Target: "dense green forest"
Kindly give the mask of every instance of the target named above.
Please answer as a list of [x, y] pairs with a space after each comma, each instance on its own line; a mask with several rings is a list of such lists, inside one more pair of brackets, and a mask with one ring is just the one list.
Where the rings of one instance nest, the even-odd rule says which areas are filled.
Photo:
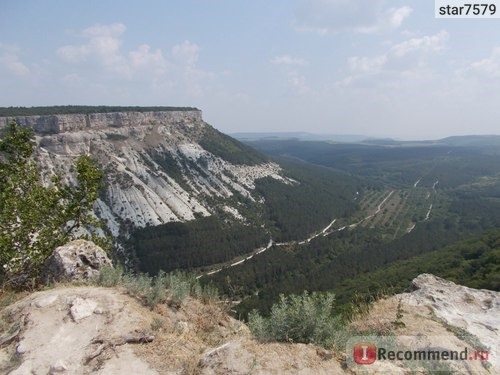
[[[276, 247], [240, 266], [229, 268], [209, 278], [228, 293], [238, 289], [239, 296], [249, 296], [238, 307], [239, 313], [246, 314], [255, 307], [266, 312], [276, 300], [280, 293], [298, 293], [303, 290], [337, 290], [339, 303], [348, 303], [356, 291], [370, 292], [374, 294], [390, 286], [393, 279], [385, 283], [384, 274], [389, 265], [421, 255], [421, 262], [426, 259], [424, 254], [435, 251], [447, 245], [492, 228], [500, 228], [500, 201], [492, 205], [488, 200], [477, 197], [463, 200], [463, 197], [452, 202], [449, 217], [440, 217], [421, 223], [410, 233], [391, 241], [383, 241], [381, 229], [375, 228], [344, 229], [331, 237], [319, 237], [306, 246], [291, 246], [287, 248]], [[422, 272], [432, 272], [424, 267], [425, 263], [413, 262], [413, 272], [406, 271], [406, 276], [399, 285], [408, 285], [408, 279]], [[360, 275], [369, 274], [376, 271], [379, 278], [371, 279], [368, 287], [361, 282], [357, 288], [357, 280]], [[483, 287], [496, 287], [492, 279], [488, 279], [481, 283]], [[347, 280], [352, 280], [350, 289], [339, 287]], [[477, 210], [473, 209], [478, 203], [481, 208], [481, 216], [477, 215]], [[453, 266], [445, 264], [440, 269], [446, 269]], [[495, 275], [490, 272], [489, 276]]]
[[391, 184], [393, 186], [405, 186], [414, 183], [417, 179], [422, 178], [422, 183], [431, 184], [438, 179], [441, 187], [455, 187], [472, 181], [479, 176], [490, 175], [498, 172], [499, 153], [491, 153], [491, 148], [459, 147], [442, 144], [435, 144], [420, 146], [389, 147], [385, 146], [361, 144], [332, 144], [327, 142], [287, 140], [289, 141], [253, 141], [248, 144], [272, 156], [284, 156], [296, 158], [314, 164], [321, 165], [365, 177], [373, 183]]
[[[288, 184], [269, 178], [257, 179], [253, 193], [256, 202], [235, 192], [232, 198], [247, 222], [237, 222], [220, 212], [211, 217], [184, 223], [174, 223], [138, 230], [132, 234], [129, 245], [135, 248], [141, 270], [155, 274], [158, 270], [193, 269], [200, 273], [222, 268], [220, 272], [202, 278], [202, 283], [215, 283], [224, 294], [241, 301], [237, 307], [238, 314], [244, 316], [255, 307], [265, 313], [277, 300], [280, 293], [290, 294], [305, 291], [335, 291], [340, 309], [344, 308], [355, 294], [361, 293], [367, 299], [389, 289], [400, 291], [407, 287], [411, 279], [423, 272], [431, 272], [474, 287], [498, 289], [498, 229], [500, 225], [500, 153], [492, 151], [491, 147], [470, 147], [443, 145], [413, 145], [397, 146], [332, 144], [324, 142], [262, 141], [258, 146], [270, 154], [267, 158], [254, 151], [245, 155], [247, 146], [242, 147], [230, 138], [209, 132], [203, 146], [215, 153], [222, 153], [230, 161], [250, 163], [265, 160], [279, 162], [288, 180]], [[268, 243], [270, 238], [275, 242], [270, 249], [236, 266], [229, 265]], [[181, 180], [185, 165], [166, 159], [161, 161]], [[188, 167], [203, 173], [202, 160]], [[222, 203], [214, 198], [208, 205], [217, 207]]]
[[97, 113], [120, 112], [150, 112], [173, 111], [186, 111], [197, 110], [197, 108], [189, 107], [152, 106], [147, 107], [135, 106], [92, 106], [70, 105], [64, 106], [50, 106], [28, 107], [0, 107], [0, 116], [8, 117], [15, 116], [51, 115], [62, 114], [86, 114]]
[[201, 138], [198, 142], [204, 149], [212, 153], [233, 164], [240, 164], [253, 165], [269, 161], [263, 154], [248, 146], [220, 132], [211, 126], [208, 126], [204, 128]]
[[485, 289], [500, 291], [500, 229], [496, 228], [462, 241], [457, 242], [434, 251], [402, 261], [398, 261], [372, 272], [360, 274], [353, 278], [345, 279], [334, 288], [339, 299], [347, 299], [357, 292], [368, 296], [377, 290], [397, 292], [404, 291], [409, 285], [411, 280], [421, 273], [430, 273], [472, 288]]
[[[320, 236], [305, 244], [292, 243], [288, 246], [275, 246], [265, 253], [237, 267], [230, 267], [206, 279], [215, 283], [225, 292], [243, 300], [238, 307], [238, 313], [245, 315], [253, 308], [266, 312], [281, 294], [299, 293], [304, 290], [336, 291], [340, 306], [347, 304], [356, 292], [374, 295], [394, 285], [400, 291], [409, 284], [409, 280], [423, 272], [435, 272], [472, 286], [498, 288], [498, 276], [495, 280], [495, 272], [498, 268], [498, 259], [486, 256], [474, 264], [476, 277], [463, 272], [460, 278], [453, 270], [457, 262], [447, 262], [457, 247], [446, 247], [461, 240], [462, 250], [475, 241], [467, 239], [500, 227], [500, 161], [497, 154], [476, 149], [450, 147], [392, 148], [361, 145], [333, 145], [334, 152], [328, 162], [310, 145], [317, 142], [278, 141], [273, 143], [275, 149], [280, 148], [280, 160], [297, 160], [299, 154], [335, 170], [350, 171], [359, 184], [360, 197], [355, 210], [346, 212], [345, 217], [337, 211], [340, 222], [334, 227], [340, 228], [327, 236]], [[276, 207], [269, 201], [266, 206], [271, 215], [283, 211], [277, 222], [284, 223], [294, 209], [285, 203]], [[438, 267], [429, 267], [426, 254], [436, 254], [433, 259], [443, 258]], [[404, 279], [397, 271], [397, 264], [405, 264]], [[321, 150], [332, 151], [332, 145], [319, 142]], [[391, 269], [392, 278], [384, 279], [386, 269]], [[493, 259], [495, 266], [487, 266], [485, 259]], [[310, 172], [315, 169], [309, 165], [304, 169]], [[479, 283], [478, 274], [485, 276]], [[282, 153], [285, 142], [287, 153]], [[300, 150], [302, 144], [307, 150]], [[341, 158], [339, 162], [333, 154]], [[277, 197], [280, 189], [276, 187]]]
[[[188, 269], [202, 267], [229, 261], [236, 257], [250, 252], [267, 243], [271, 237], [277, 242], [300, 239], [325, 226], [336, 217], [347, 217], [359, 208], [353, 198], [356, 191], [362, 184], [359, 180], [323, 167], [310, 166], [306, 169], [299, 163], [289, 161], [286, 165], [287, 176], [292, 179], [289, 186], [271, 178], [259, 179], [256, 185], [256, 196], [264, 199], [265, 204], [259, 203], [242, 196], [236, 190], [232, 199], [239, 204], [239, 210], [250, 222], [246, 224], [225, 218], [222, 211], [214, 216], [184, 223], [170, 223], [154, 227], [139, 229], [132, 233], [129, 245], [135, 249], [141, 270], [154, 274], [160, 269], [167, 271], [179, 268]], [[175, 160], [168, 158], [155, 159], [176, 172], [179, 179], [181, 170]], [[220, 202], [215, 197], [209, 204], [215, 208]]]
[[129, 244], [134, 248], [139, 261], [139, 269], [155, 275], [160, 269], [167, 272], [177, 269], [187, 269], [220, 263], [249, 252], [268, 241], [268, 235], [258, 227], [237, 222], [228, 223], [218, 218], [211, 216], [184, 223], [176, 222], [153, 227], [148, 227], [134, 231]]
[[266, 178], [256, 181], [256, 193], [263, 197], [265, 202], [265, 213], [264, 217], [268, 220], [273, 237], [277, 242], [302, 239], [326, 225], [335, 218], [347, 218], [359, 209], [358, 205], [353, 199], [357, 190], [363, 189], [363, 181], [346, 174], [337, 172], [320, 166], [309, 165], [305, 167], [303, 163], [281, 160], [280, 164], [285, 168], [287, 176], [295, 182], [286, 185], [271, 178]]

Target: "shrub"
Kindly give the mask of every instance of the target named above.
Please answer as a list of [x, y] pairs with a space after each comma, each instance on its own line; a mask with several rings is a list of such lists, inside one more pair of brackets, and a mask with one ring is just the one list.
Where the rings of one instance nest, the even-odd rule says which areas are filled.
[[344, 329], [341, 317], [332, 315], [335, 298], [333, 293], [310, 293], [306, 291], [302, 295], [280, 296], [280, 301], [273, 306], [269, 317], [263, 317], [254, 310], [249, 315], [249, 326], [253, 334], [259, 339], [269, 341], [313, 343], [329, 348], [343, 346], [348, 338], [348, 332]]
[[144, 297], [147, 305], [152, 309], [159, 303], [165, 302], [166, 298], [166, 279], [164, 271], [160, 271], [157, 276], [152, 279], [151, 286], [147, 290]]
[[188, 297], [195, 288], [193, 288], [196, 283], [196, 279], [185, 273], [178, 272], [168, 274], [167, 281], [167, 287], [169, 288], [170, 300], [172, 304], [177, 305], [181, 305], [184, 300]]
[[134, 274], [126, 273], [123, 278], [123, 285], [131, 294], [136, 295], [144, 295], [151, 286], [151, 281], [152, 281], [150, 277], [144, 274], [132, 275]]
[[123, 268], [119, 266], [115, 268], [111, 266], [105, 266], [100, 269], [99, 274], [94, 278], [94, 283], [100, 286], [107, 287], [112, 287], [121, 284], [123, 275]]
[[219, 300], [219, 293], [217, 288], [212, 284], [204, 285], [201, 289], [201, 294], [197, 297], [199, 298], [205, 303], [207, 303], [214, 302]]

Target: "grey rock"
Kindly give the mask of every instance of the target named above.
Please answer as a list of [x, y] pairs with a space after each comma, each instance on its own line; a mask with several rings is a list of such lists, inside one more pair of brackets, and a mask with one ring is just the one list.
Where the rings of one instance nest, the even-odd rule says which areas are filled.
[[410, 288], [411, 292], [402, 295], [402, 301], [408, 306], [427, 306], [431, 308], [436, 317], [450, 325], [461, 328], [477, 338], [485, 347], [489, 348], [490, 361], [496, 373], [500, 373], [500, 359], [498, 345], [500, 341], [500, 333], [497, 327], [500, 327], [500, 292], [482, 289], [483, 290], [474, 289], [462, 286], [430, 274], [422, 274], [413, 280]]
[[73, 302], [70, 311], [72, 317], [75, 322], [78, 322], [92, 315], [97, 307], [97, 303], [95, 301], [88, 299], [84, 299], [77, 297]]
[[51, 375], [54, 374], [62, 373], [66, 372], [68, 368], [67, 367], [65, 363], [61, 360], [58, 360], [56, 363], [50, 366], [49, 374]]
[[189, 326], [187, 322], [183, 321], [177, 321], [175, 325], [175, 329], [180, 333], [187, 333], [189, 330]]
[[58, 295], [56, 294], [49, 294], [51, 295], [41, 297], [34, 302], [34, 305], [38, 308], [42, 308], [47, 307], [51, 305], [58, 300]]
[[100, 129], [110, 127], [116, 127], [116, 128], [138, 124], [146, 124], [152, 121], [163, 123], [189, 123], [202, 121], [202, 113], [198, 110], [191, 110], [192, 111], [125, 112], [97, 113], [85, 114], [67, 114], [45, 115], [5, 117], [0, 117], [0, 128], [7, 126], [12, 120], [16, 120], [17, 123], [32, 129], [38, 134], [57, 134], [70, 131], [79, 131], [93, 129]]
[[[232, 163], [217, 153], [204, 148], [201, 143], [212, 131], [209, 125], [203, 121], [201, 110], [183, 111], [121, 112], [32, 116], [0, 117], [0, 130], [14, 119], [22, 126], [32, 128], [36, 136], [35, 158], [39, 164], [44, 182], [50, 183], [52, 176], [57, 172], [67, 183], [77, 183], [73, 167], [76, 157], [89, 153], [92, 149], [92, 155], [105, 172], [105, 189], [95, 203], [94, 214], [104, 221], [113, 238], [126, 238], [134, 228], [159, 225], [170, 222], [181, 222], [193, 220], [200, 216], [207, 217], [219, 211], [219, 206], [206, 205], [207, 197], [217, 197], [228, 201], [221, 208], [238, 220], [246, 221], [231, 198], [235, 191], [252, 200], [260, 199], [252, 196], [256, 180], [267, 177], [286, 183], [295, 183], [281, 175], [281, 169], [278, 164], [271, 162], [253, 165]], [[203, 169], [202, 175], [195, 169], [183, 165], [200, 164]], [[176, 166], [172, 168], [159, 160], [173, 161]], [[178, 168], [182, 173], [181, 180], [177, 174]]]
[[89, 241], [83, 240], [76, 240], [64, 245], [56, 248], [51, 256], [47, 259], [42, 276], [46, 282], [52, 282], [76, 280], [88, 280], [99, 274], [99, 270], [104, 266], [112, 266], [112, 263], [102, 248]]
[[16, 347], [16, 353], [20, 355], [26, 353], [27, 349], [25, 344], [24, 341], [21, 341]]

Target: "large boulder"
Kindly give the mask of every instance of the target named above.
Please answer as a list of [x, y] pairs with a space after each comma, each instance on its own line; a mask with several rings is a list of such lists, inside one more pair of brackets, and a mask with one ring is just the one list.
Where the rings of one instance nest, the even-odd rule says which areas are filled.
[[53, 253], [47, 260], [44, 266], [43, 274], [43, 279], [47, 282], [53, 282], [77, 280], [87, 280], [99, 274], [100, 270], [103, 266], [112, 266], [112, 262], [108, 257], [103, 249], [90, 241], [82, 240], [75, 240], [55, 249]]
[[500, 351], [498, 345], [500, 341], [500, 333], [498, 327], [500, 327], [500, 292], [482, 289], [475, 289], [462, 286], [430, 274], [422, 274], [413, 280], [410, 289], [411, 293], [402, 294], [402, 302], [409, 306], [425, 306], [431, 309], [436, 317], [447, 324], [458, 328], [470, 336], [475, 336], [484, 347], [488, 348], [491, 363], [494, 369], [493, 373], [500, 373]]

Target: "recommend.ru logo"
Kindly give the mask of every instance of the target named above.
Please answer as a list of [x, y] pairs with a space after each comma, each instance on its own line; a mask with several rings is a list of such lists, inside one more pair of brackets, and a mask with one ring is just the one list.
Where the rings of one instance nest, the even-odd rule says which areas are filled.
[[467, 347], [462, 342], [463, 346], [451, 345], [452, 337], [438, 336], [433, 337], [413, 336], [369, 336], [367, 337], [352, 337], [346, 345], [347, 365], [352, 369], [371, 365], [394, 362], [411, 369], [422, 367], [429, 372], [438, 372], [450, 367], [452, 363], [462, 366], [468, 367], [467, 362], [475, 361], [480, 362], [483, 367], [490, 368], [491, 352], [485, 348], [478, 349]]

